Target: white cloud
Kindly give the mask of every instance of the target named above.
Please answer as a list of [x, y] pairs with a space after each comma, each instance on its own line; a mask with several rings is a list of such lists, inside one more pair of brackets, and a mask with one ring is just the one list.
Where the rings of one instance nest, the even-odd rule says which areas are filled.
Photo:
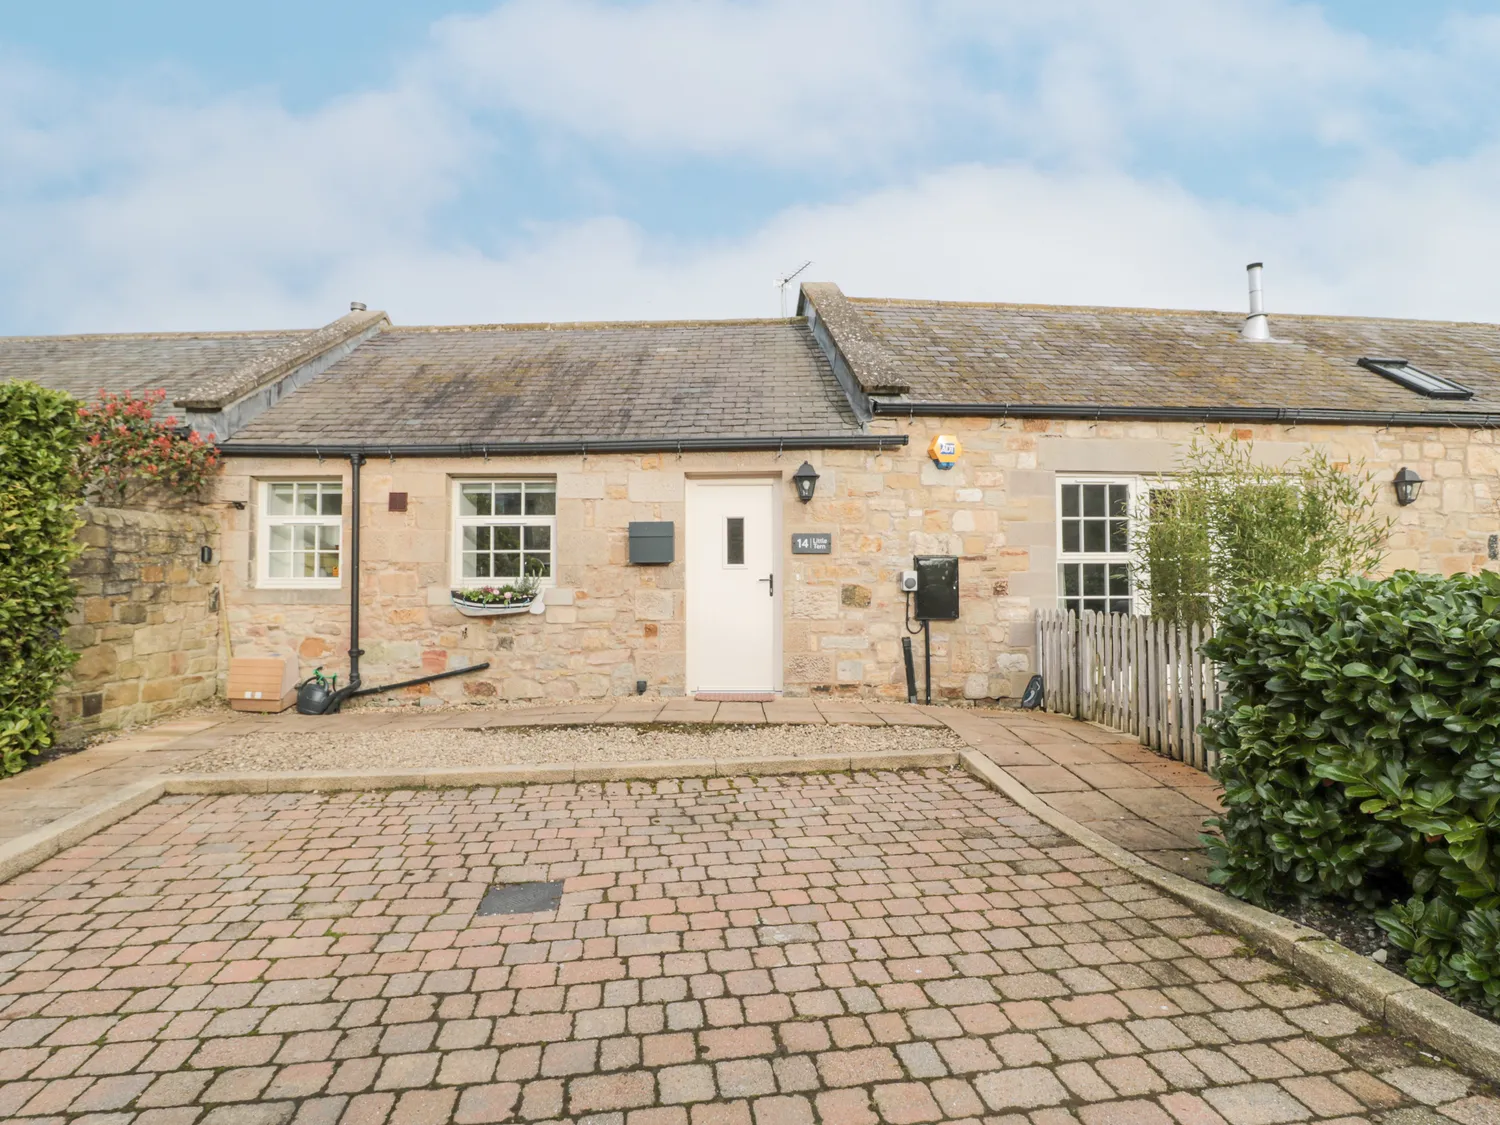
[[1163, 0], [1142, 6], [1095, 1], [1081, 5], [1040, 5], [1030, 9], [1028, 40], [1040, 47], [1042, 84], [1054, 101], [1074, 98], [1079, 90], [1091, 92], [1090, 107], [1121, 133], [1146, 125], [1175, 132], [1230, 126], [1240, 130], [1240, 136], [1315, 130], [1332, 139], [1329, 119], [1367, 108], [1370, 91], [1383, 82], [1372, 57], [1381, 54], [1364, 37], [1332, 28], [1314, 7], [1292, 3], [1259, 3], [1243, 0], [1206, 4], [1198, 0]]
[[370, 245], [423, 246], [431, 211], [453, 195], [479, 141], [464, 118], [420, 87], [406, 86], [339, 100], [308, 116], [296, 116], [263, 98], [237, 97], [201, 106], [162, 104], [130, 97], [78, 99], [71, 117], [49, 130], [0, 125], [0, 154], [29, 152], [35, 159], [6, 185], [0, 215], [0, 284], [22, 319], [47, 325], [100, 326], [218, 324], [255, 316], [306, 320], [307, 298], [333, 263]]
[[482, 16], [454, 17], [440, 22], [433, 33], [439, 50], [427, 63], [477, 104], [519, 113], [539, 125], [619, 148], [715, 155], [746, 154], [777, 162], [845, 158], [861, 147], [884, 153], [894, 141], [908, 141], [936, 107], [952, 100], [957, 85], [936, 64], [942, 45], [917, 6], [900, 0], [847, 0], [810, 4], [800, 0], [773, 0], [752, 4], [715, 0], [665, 0], [625, 7], [592, 0], [516, 0]]
[[359, 258], [338, 272], [335, 293], [360, 283], [405, 323], [519, 320], [702, 317], [777, 314], [773, 277], [808, 256], [816, 261], [808, 276], [836, 281], [851, 295], [1241, 310], [1245, 306], [1243, 263], [1264, 257], [1270, 311], [1500, 320], [1489, 276], [1500, 247], [1500, 200], [1488, 189], [1500, 168], [1500, 151], [1427, 171], [1403, 166], [1339, 184], [1316, 202], [1287, 213], [1202, 201], [1169, 182], [1141, 180], [1118, 172], [1043, 173], [1027, 167], [957, 166], [843, 203], [787, 209], [747, 237], [708, 246], [653, 239], [621, 220], [593, 220], [546, 229], [527, 247], [500, 261], [473, 254]]
[[1029, 0], [824, 0], [760, 0], [661, 0], [624, 6], [599, 0], [513, 0], [484, 15], [452, 17], [435, 26], [436, 53], [422, 63], [476, 105], [519, 114], [552, 130], [619, 150], [748, 157], [775, 164], [817, 159], [843, 165], [881, 166], [897, 153], [926, 151], [961, 140], [977, 158], [1037, 156], [1098, 164], [1163, 139], [1234, 146], [1293, 136], [1318, 144], [1380, 149], [1393, 116], [1444, 124], [1456, 97], [1497, 91], [1491, 53], [1475, 46], [1498, 36], [1489, 19], [1456, 19], [1425, 49], [1379, 47], [1358, 33], [1331, 26], [1317, 7], [1294, 0], [1158, 0], [1146, 5], [1097, 0], [1042, 4]]
[[[483, 17], [444, 21], [390, 89], [343, 98], [300, 115], [257, 93], [191, 104], [126, 89], [103, 91], [36, 68], [0, 66], [0, 286], [11, 328], [37, 331], [271, 326], [325, 322], [357, 297], [407, 323], [775, 314], [773, 277], [803, 260], [854, 295], [1241, 308], [1244, 261], [1265, 257], [1271, 309], [1500, 320], [1487, 274], [1500, 245], [1500, 151], [1490, 146], [1427, 164], [1392, 152], [1381, 123], [1393, 110], [1371, 75], [1395, 57], [1326, 24], [1313, 8], [1284, 4], [957, 4], [653, 3], [606, 8], [590, 0], [520, 0]], [[730, 180], [746, 162], [780, 169], [826, 158], [879, 167], [840, 200], [782, 206], [747, 233], [694, 240], [648, 231], [608, 213], [539, 225], [505, 215], [518, 240], [501, 255], [470, 239], [434, 233], [437, 215], [481, 174], [530, 175], [497, 156], [493, 116], [647, 160], [696, 158]], [[1311, 133], [1365, 153], [1342, 178], [1300, 183], [1287, 204], [1254, 206], [1193, 195], [1175, 176], [1131, 171], [1133, 151], [1198, 132], [1248, 152], [1271, 136]], [[1494, 127], [1450, 93], [1489, 90], [1486, 43], [1500, 41], [1500, 20], [1450, 25], [1435, 52], [1401, 57], [1430, 82], [1410, 121], [1450, 119], [1480, 133]], [[899, 155], [973, 129], [966, 164]], [[993, 81], [973, 59], [1013, 63], [1016, 75]]]

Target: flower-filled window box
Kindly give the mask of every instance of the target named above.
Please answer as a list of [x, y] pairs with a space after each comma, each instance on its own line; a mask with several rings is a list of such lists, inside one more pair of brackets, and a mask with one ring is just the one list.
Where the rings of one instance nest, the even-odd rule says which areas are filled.
[[541, 613], [545, 608], [538, 581], [534, 578], [527, 578], [516, 583], [497, 586], [468, 587], [450, 590], [451, 602], [458, 611], [466, 616], [481, 617], [511, 615], [525, 613]]

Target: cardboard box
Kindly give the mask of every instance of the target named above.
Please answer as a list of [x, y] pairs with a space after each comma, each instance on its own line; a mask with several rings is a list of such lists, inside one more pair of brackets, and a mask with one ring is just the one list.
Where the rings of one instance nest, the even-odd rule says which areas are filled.
[[235, 710], [274, 713], [283, 711], [295, 704], [297, 663], [294, 658], [278, 656], [261, 658], [231, 658], [226, 691], [231, 708]]

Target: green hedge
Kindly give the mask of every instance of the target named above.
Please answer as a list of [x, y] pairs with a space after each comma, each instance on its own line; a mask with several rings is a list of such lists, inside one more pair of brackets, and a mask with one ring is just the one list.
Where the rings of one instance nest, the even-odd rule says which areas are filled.
[[81, 485], [76, 468], [81, 431], [77, 399], [27, 383], [0, 382], [0, 776], [20, 771], [26, 754], [34, 754], [52, 743], [53, 719], [49, 702], [76, 657], [63, 642], [64, 619], [73, 604], [75, 589], [68, 569], [79, 550], [75, 540]]
[[1208, 650], [1228, 690], [1205, 728], [1206, 744], [1220, 755], [1219, 777], [1225, 787], [1222, 843], [1210, 843], [1214, 879], [1232, 893], [1257, 902], [1277, 893], [1332, 898], [1385, 908], [1376, 916], [1398, 946], [1408, 952], [1406, 971], [1418, 983], [1434, 983], [1500, 1013], [1500, 723], [1500, 574], [1442, 577], [1401, 571], [1384, 581], [1338, 580], [1291, 587], [1260, 586], [1231, 600]]

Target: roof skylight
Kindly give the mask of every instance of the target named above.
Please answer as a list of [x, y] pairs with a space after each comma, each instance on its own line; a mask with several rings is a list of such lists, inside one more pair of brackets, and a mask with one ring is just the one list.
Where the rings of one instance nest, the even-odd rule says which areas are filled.
[[1357, 365], [1382, 375], [1424, 396], [1442, 399], [1470, 399], [1474, 392], [1464, 386], [1415, 366], [1406, 359], [1392, 358], [1360, 358]]

